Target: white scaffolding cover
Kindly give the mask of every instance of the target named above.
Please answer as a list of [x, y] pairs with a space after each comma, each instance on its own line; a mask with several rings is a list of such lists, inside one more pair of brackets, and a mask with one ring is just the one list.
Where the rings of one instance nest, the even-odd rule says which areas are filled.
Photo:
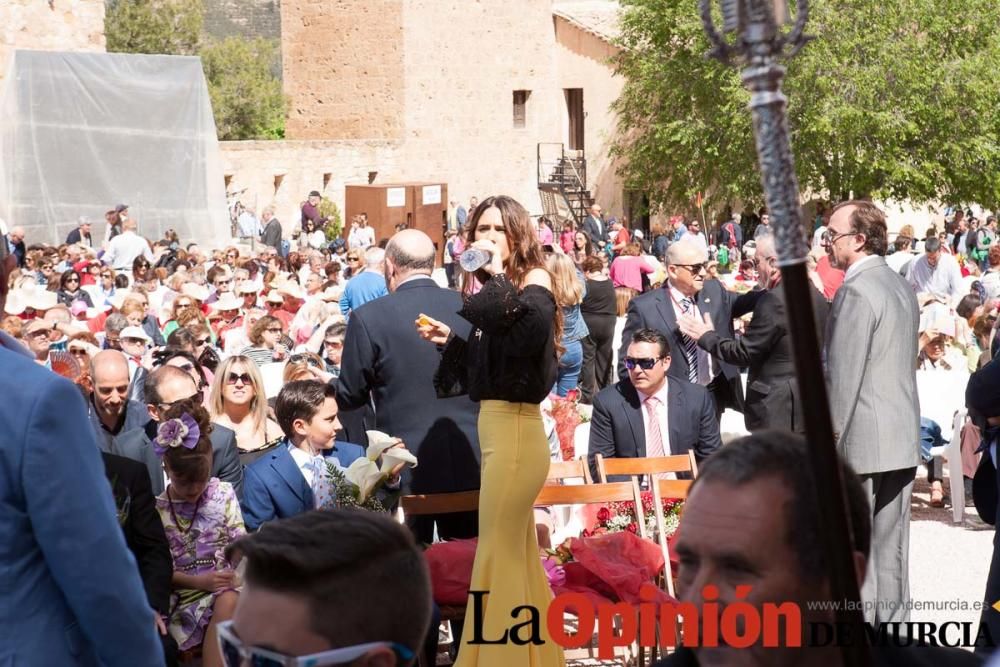
[[177, 231], [181, 238], [220, 246], [230, 235], [221, 162], [212, 109], [199, 57], [92, 53], [69, 53], [18, 50], [13, 53], [0, 96], [0, 216], [9, 226], [24, 226], [28, 242], [62, 243], [81, 215], [92, 217], [95, 246], [105, 235], [104, 212], [122, 203], [129, 205], [131, 217], [139, 222], [139, 233], [151, 239], [161, 238], [168, 227]]

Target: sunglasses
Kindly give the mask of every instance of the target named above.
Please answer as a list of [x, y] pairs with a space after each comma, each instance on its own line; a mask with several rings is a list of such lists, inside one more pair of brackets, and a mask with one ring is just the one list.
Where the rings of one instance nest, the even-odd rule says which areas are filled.
[[232, 628], [233, 620], [217, 623], [217, 635], [224, 665], [228, 667], [243, 667], [248, 664], [254, 667], [325, 667], [350, 663], [362, 657], [373, 649], [385, 647], [392, 649], [403, 663], [414, 659], [414, 653], [404, 646], [391, 642], [374, 642], [340, 648], [299, 657], [290, 656], [274, 651], [246, 645], [236, 635]]
[[626, 357], [625, 361], [625, 365], [628, 370], [632, 370], [637, 367], [637, 366], [643, 370], [651, 370], [660, 359], [650, 358], [638, 358]]
[[706, 270], [707, 263], [699, 263], [695, 264], [679, 264], [675, 266], [677, 266], [685, 268], [693, 274], [696, 275], [701, 273]]
[[292, 364], [301, 363], [305, 363], [312, 366], [317, 367], [316, 360], [305, 354], [296, 354], [289, 357], [288, 362]]
[[175, 302], [175, 307], [180, 308], [190, 307], [192, 306], [192, 302]]
[[249, 385], [253, 382], [251, 376], [247, 373], [238, 374], [231, 372], [227, 374], [226, 383], [230, 385], [235, 385], [240, 382], [244, 385]]
[[267, 328], [266, 331], [270, 333], [278, 333], [278, 334], [282, 333], [282, 329], [279, 327], [275, 328]]
[[82, 348], [71, 348], [67, 351], [72, 355], [77, 356], [88, 356], [87, 350]]
[[201, 338], [196, 340], [197, 345], [199, 346], [203, 346], [209, 344], [210, 340], [211, 340], [210, 337], [204, 337], [206, 338]]
[[139, 338], [125, 337], [127, 338], [120, 338], [121, 342], [131, 344], [140, 344], [145, 345], [147, 340]]
[[79, 283], [80, 281], [81, 280], [77, 277], [71, 277], [66, 279], [66, 283]]

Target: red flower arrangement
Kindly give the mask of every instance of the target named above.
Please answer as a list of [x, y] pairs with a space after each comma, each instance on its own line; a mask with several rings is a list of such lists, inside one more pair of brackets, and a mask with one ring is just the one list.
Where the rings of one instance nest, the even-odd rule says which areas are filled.
[[[590, 530], [584, 530], [581, 536], [586, 537], [603, 534], [625, 531], [635, 534], [639, 533], [639, 519], [636, 513], [634, 502], [629, 501], [613, 502], [599, 509], [596, 516], [597, 524]], [[683, 501], [678, 499], [662, 499], [665, 529], [668, 537], [672, 536], [676, 531], [679, 524], [679, 518], [683, 505]], [[641, 496], [643, 511], [642, 519], [645, 523], [647, 534], [654, 537], [657, 533], [657, 529], [653, 495], [651, 491], [642, 491]]]

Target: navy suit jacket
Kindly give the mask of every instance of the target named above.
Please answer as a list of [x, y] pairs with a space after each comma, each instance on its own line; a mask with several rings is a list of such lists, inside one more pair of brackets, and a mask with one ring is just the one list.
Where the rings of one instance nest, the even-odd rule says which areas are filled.
[[[683, 345], [672, 300], [666, 283], [662, 288], [658, 288], [642, 294], [631, 300], [628, 307], [618, 358], [618, 372], [620, 380], [627, 381], [628, 374], [624, 361], [632, 335], [640, 329], [649, 328], [659, 331], [667, 336], [671, 349], [671, 364], [668, 371], [669, 377], [688, 381], [688, 363], [683, 351]], [[709, 313], [716, 330], [725, 338], [735, 338], [732, 320], [752, 311], [762, 292], [752, 292], [739, 296], [725, 289], [721, 282], [709, 279], [705, 281], [703, 289], [696, 295], [695, 302], [702, 315]], [[743, 395], [739, 368], [715, 356], [714, 362], [729, 382], [736, 402], [732, 407], [742, 410]]]
[[[624, 380], [614, 384], [600, 391], [594, 398], [588, 454], [593, 479], [598, 480], [596, 454], [606, 458], [646, 458], [645, 428], [639, 394], [629, 380]], [[716, 419], [713, 399], [705, 387], [668, 377], [668, 401], [667, 412], [669, 449], [671, 455], [687, 454], [692, 449], [698, 462], [703, 460], [722, 445], [719, 425]], [[622, 481], [628, 478], [615, 476], [608, 481]]]
[[[159, 425], [156, 421], [151, 420], [143, 427], [132, 430], [113, 438], [110, 453], [145, 463], [150, 476], [154, 496], [160, 495], [165, 489], [162, 464], [162, 459], [156, 455], [152, 445]], [[213, 423], [210, 437], [213, 453], [211, 475], [232, 484], [238, 497], [242, 497], [243, 481], [243, 468], [239, 460], [235, 434], [231, 429]]]
[[[244, 492], [241, 502], [241, 507], [245, 525], [248, 531], [255, 531], [266, 521], [290, 517], [314, 509], [314, 498], [311, 488], [302, 474], [288, 449], [287, 439], [268, 454], [253, 462], [245, 469]], [[344, 468], [365, 455], [365, 450], [358, 445], [337, 441], [326, 456], [336, 458]]]
[[0, 334], [0, 509], [0, 629], [0, 665], [27, 664], [121, 667], [138, 665], [160, 667], [164, 664], [163, 651], [135, 560], [127, 548], [94, 435], [88, 423], [84, 400], [76, 386], [25, 357], [23, 350], [5, 334]]
[[439, 287], [433, 280], [421, 278], [404, 283], [388, 295], [365, 304], [352, 312], [345, 335], [343, 361], [337, 387], [337, 401], [341, 410], [355, 410], [374, 402], [374, 419], [365, 426], [400, 438], [419, 459], [419, 467], [405, 470], [402, 477], [404, 492], [433, 493], [479, 489], [478, 405], [466, 395], [438, 399], [433, 379], [442, 359], [435, 346], [421, 339], [414, 324], [421, 312], [446, 323], [462, 338], [467, 338], [471, 325], [457, 314], [462, 307], [462, 298], [457, 292]]

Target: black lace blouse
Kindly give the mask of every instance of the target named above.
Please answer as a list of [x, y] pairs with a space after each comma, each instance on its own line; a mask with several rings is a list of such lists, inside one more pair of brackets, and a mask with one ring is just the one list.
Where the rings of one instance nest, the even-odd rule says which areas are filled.
[[452, 334], [442, 351], [442, 359], [434, 381], [439, 398], [468, 393], [472, 401], [498, 400], [541, 404], [555, 385], [558, 369], [554, 338], [556, 306], [552, 293], [543, 287], [531, 284], [519, 292], [506, 276], [498, 274], [485, 283], [480, 292], [468, 298], [459, 314], [474, 326], [467, 340]]

